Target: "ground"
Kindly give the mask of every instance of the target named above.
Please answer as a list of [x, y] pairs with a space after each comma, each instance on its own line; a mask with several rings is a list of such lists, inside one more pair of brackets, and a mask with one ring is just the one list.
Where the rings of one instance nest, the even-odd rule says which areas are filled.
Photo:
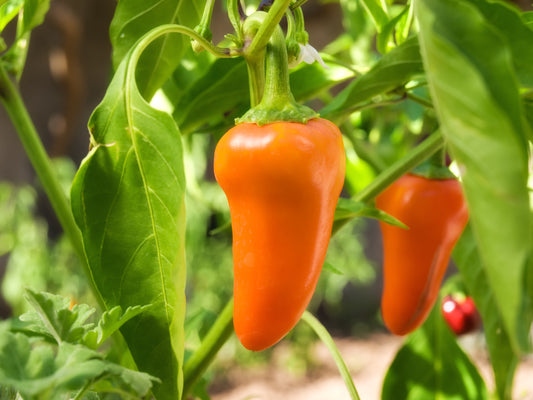
[[[228, 373], [225, 387], [216, 389], [212, 396], [214, 400], [351, 400], [330, 354], [322, 344], [318, 343], [314, 350], [316, 357], [320, 362], [320, 368], [312, 377], [294, 376], [279, 369], [263, 369], [259, 370], [235, 369]], [[361, 400], [378, 400], [380, 396], [381, 384], [386, 371], [396, 352], [401, 345], [402, 339], [391, 335], [377, 334], [364, 339], [336, 339], [337, 345], [351, 373]], [[516, 374], [513, 397], [514, 400], [533, 400], [533, 358], [528, 358], [521, 363]], [[479, 368], [489, 387], [492, 387], [491, 369], [479, 335], [461, 338], [463, 345]]]

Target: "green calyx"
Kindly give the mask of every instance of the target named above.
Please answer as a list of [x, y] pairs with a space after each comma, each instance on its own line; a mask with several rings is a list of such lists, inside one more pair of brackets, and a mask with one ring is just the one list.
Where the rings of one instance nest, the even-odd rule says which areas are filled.
[[266, 47], [266, 59], [265, 64], [266, 74], [264, 91], [260, 103], [253, 107], [240, 118], [236, 119], [236, 123], [250, 122], [259, 125], [263, 125], [276, 122], [293, 122], [306, 123], [309, 119], [318, 118], [318, 114], [313, 110], [296, 102], [290, 90], [287, 52], [285, 39], [283, 32], [278, 25]]

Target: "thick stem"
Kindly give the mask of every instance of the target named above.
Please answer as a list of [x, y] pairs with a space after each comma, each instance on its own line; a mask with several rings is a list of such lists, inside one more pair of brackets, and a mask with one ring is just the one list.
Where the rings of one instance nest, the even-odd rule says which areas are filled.
[[247, 66], [249, 82], [250, 94], [250, 106], [253, 107], [257, 106], [261, 101], [263, 95], [265, 83], [265, 74], [264, 55], [263, 51], [263, 56], [247, 60]]
[[10, 79], [4, 67], [0, 64], [0, 98], [16, 130], [30, 160], [64, 231], [68, 237], [81, 262], [94, 294], [101, 307], [105, 309], [104, 303], [95, 285], [92, 273], [87, 263], [81, 234], [74, 219], [68, 200], [64, 193], [50, 160], [29, 115], [18, 90]]
[[332, 355], [352, 400], [360, 400], [360, 399], [348, 369], [333, 339], [327, 330], [312, 314], [307, 311], [305, 311], [301, 319], [306, 322], [315, 332], [317, 335], [326, 346]]
[[229, 338], [233, 332], [233, 299], [228, 302], [216, 321], [205, 337], [200, 346], [184, 365], [183, 373], [184, 373], [183, 399], [185, 399], [190, 390], [192, 389], [197, 381], [202, 375], [213, 360], [220, 349]]
[[281, 27], [277, 26], [272, 35], [271, 39], [266, 48], [266, 58], [265, 65], [266, 71], [264, 92], [260, 103], [251, 109], [241, 118], [237, 120], [238, 123], [245, 122], [251, 122], [260, 125], [282, 121], [287, 121], [305, 123], [310, 119], [319, 116], [313, 110], [296, 102], [291, 92], [289, 79], [288, 60], [285, 38]]

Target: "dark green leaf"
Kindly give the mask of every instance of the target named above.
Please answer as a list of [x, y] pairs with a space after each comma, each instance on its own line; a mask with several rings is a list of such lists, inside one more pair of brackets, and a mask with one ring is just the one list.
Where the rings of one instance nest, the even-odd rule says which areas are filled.
[[522, 311], [524, 299], [523, 283], [526, 261], [531, 253], [529, 196], [527, 188], [528, 170], [528, 159], [519, 92], [512, 62], [512, 54], [506, 42], [478, 10], [467, 2], [452, 0], [423, 0], [417, 2], [416, 13], [420, 28], [420, 43], [430, 89], [442, 130], [452, 153], [462, 171], [462, 180], [470, 212], [472, 227], [484, 264], [491, 290], [494, 294], [498, 312], [503, 318], [505, 328], [516, 352], [525, 351], [528, 346], [529, 321], [523, 318]]
[[363, 5], [369, 14], [371, 18], [376, 26], [378, 31], [381, 31], [382, 29], [387, 23], [389, 19], [386, 11], [383, 7], [383, 3], [378, 0], [360, 0]]
[[487, 389], [484, 382], [477, 369], [457, 343], [454, 335], [444, 322], [440, 312], [439, 302], [422, 327], [409, 335], [405, 342], [396, 355], [384, 379], [382, 391], [382, 400], [423, 400], [430, 399], [479, 400], [488, 399]]
[[411, 38], [385, 55], [364, 75], [355, 79], [329, 104], [320, 111], [320, 114], [326, 118], [333, 118], [337, 115], [347, 114], [357, 106], [364, 102], [371, 100], [374, 97], [389, 92], [402, 86], [417, 75], [423, 73], [422, 61], [420, 57], [419, 46], [416, 38]]
[[[90, 120], [92, 150], [83, 162], [73, 182], [71, 197], [73, 212], [82, 233], [88, 261], [97, 287], [108, 309], [119, 306], [125, 309], [138, 305], [153, 305], [149, 309], [126, 323], [120, 328], [139, 369], [158, 377], [162, 383], [153, 389], [157, 399], [175, 399], [180, 397], [183, 354], [183, 328], [185, 301], [185, 265], [184, 242], [185, 229], [183, 152], [180, 134], [174, 121], [169, 114], [151, 108], [145, 101], [136, 87], [134, 76], [139, 55], [135, 48], [124, 59], [116, 73], [101, 104], [97, 107]], [[143, 40], [150, 40], [167, 30], [163, 27]]]
[[245, 62], [240, 59], [220, 59], [215, 61], [207, 73], [185, 92], [176, 106], [174, 112], [174, 116], [183, 134], [187, 134], [210, 121], [222, 119], [225, 114], [233, 112], [237, 109], [246, 109], [249, 105], [249, 94], [247, 72]]
[[525, 87], [533, 87], [533, 51], [531, 51], [531, 43], [533, 43], [533, 27], [527, 26], [527, 20], [521, 16], [519, 9], [515, 6], [504, 2], [490, 2], [483, 0], [469, 0], [480, 12], [490, 25], [490, 30], [496, 30], [498, 34], [505, 42], [511, 52], [512, 62], [516, 71], [516, 75], [519, 80], [521, 85]]
[[[132, 0], [118, 2], [114, 17], [110, 26], [110, 35], [113, 48], [113, 64], [116, 69], [128, 52], [141, 37], [155, 27], [165, 24], [180, 24], [193, 28], [199, 23], [204, 6], [205, 0], [190, 1], [186, 0]], [[140, 92], [143, 96], [150, 99], [154, 94], [170, 76], [179, 63], [184, 53], [186, 46], [190, 46], [190, 39], [182, 35], [173, 33], [160, 38], [149, 46], [142, 56], [136, 73]]]
[[513, 378], [519, 359], [514, 353], [503, 323], [503, 319], [498, 311], [498, 306], [490, 285], [486, 271], [479, 254], [471, 228], [467, 227], [453, 252], [453, 259], [461, 274], [465, 285], [473, 299], [482, 317], [487, 344], [495, 377], [496, 389], [500, 399], [511, 398]]

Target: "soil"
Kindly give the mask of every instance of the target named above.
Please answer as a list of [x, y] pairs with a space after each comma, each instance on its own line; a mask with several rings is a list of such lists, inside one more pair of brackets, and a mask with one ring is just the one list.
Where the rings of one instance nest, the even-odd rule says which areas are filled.
[[[225, 378], [224, 388], [216, 388], [210, 392], [213, 400], [351, 400], [331, 356], [322, 343], [317, 343], [313, 350], [313, 356], [320, 364], [319, 368], [302, 376], [292, 374], [279, 368], [247, 369], [232, 368]], [[376, 400], [380, 398], [381, 385], [389, 365], [402, 343], [402, 338], [384, 334], [377, 334], [364, 339], [336, 339], [336, 343], [350, 371], [361, 400]], [[467, 335], [461, 338], [460, 343], [478, 367], [490, 391], [493, 386], [492, 371], [481, 337], [477, 335]], [[533, 358], [526, 358], [520, 365], [515, 376], [513, 400], [533, 400]], [[279, 351], [283, 351], [282, 346]]]

